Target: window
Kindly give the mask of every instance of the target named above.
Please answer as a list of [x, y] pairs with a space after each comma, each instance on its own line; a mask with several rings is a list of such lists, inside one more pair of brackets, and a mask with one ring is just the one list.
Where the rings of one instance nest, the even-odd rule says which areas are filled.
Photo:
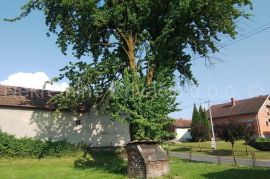
[[269, 122], [267, 120], [266, 122], [266, 126], [269, 126]]
[[270, 115], [270, 106], [267, 105], [266, 108], [268, 116]]
[[82, 125], [81, 124], [81, 120], [76, 120], [75, 122], [76, 126]]
[[253, 122], [248, 122], [247, 125], [248, 128], [251, 128], [253, 126]]

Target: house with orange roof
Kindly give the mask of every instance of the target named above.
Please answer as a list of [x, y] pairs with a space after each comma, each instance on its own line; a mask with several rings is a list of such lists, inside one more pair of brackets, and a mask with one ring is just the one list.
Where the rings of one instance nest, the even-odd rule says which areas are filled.
[[224, 103], [222, 104], [212, 105], [211, 108], [212, 117], [214, 125], [221, 125], [222, 123], [226, 123], [230, 121], [237, 121], [243, 124], [248, 127], [250, 132], [253, 136], [262, 137], [270, 137], [270, 99], [269, 95], [262, 95], [264, 96], [259, 96], [251, 98], [239, 100], [232, 98], [230, 102]]
[[175, 131], [176, 136], [175, 140], [180, 141], [188, 141], [192, 139], [191, 134], [190, 136], [191, 123], [191, 119], [187, 119], [179, 118], [181, 119], [176, 119], [174, 123], [172, 125], [172, 130]]

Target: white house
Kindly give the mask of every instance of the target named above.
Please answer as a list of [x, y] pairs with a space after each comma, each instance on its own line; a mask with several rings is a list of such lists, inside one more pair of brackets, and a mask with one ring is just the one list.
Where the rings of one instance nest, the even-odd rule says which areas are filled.
[[81, 111], [80, 114], [76, 115], [69, 111], [63, 112], [61, 116], [57, 119], [53, 118], [53, 113], [56, 108], [48, 103], [51, 97], [59, 93], [54, 91], [42, 90], [0, 85], [0, 127], [1, 131], [14, 135], [17, 137], [30, 137], [38, 139], [46, 139], [57, 140], [66, 139], [72, 143], [77, 143], [82, 142], [96, 147], [103, 146], [123, 146], [130, 141], [128, 124], [118, 123], [120, 122], [110, 120], [109, 116], [105, 114], [99, 114], [94, 110], [89, 111], [85, 110]]
[[192, 139], [192, 138], [190, 134], [191, 124], [191, 120], [181, 119], [183, 118], [179, 119], [175, 120], [175, 121], [172, 126], [172, 127], [176, 134], [176, 138], [174, 138], [178, 141], [187, 141]]

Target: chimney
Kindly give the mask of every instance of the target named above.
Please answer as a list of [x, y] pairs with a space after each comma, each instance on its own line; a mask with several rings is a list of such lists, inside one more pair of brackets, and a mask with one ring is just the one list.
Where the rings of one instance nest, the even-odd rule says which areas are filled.
[[234, 106], [236, 105], [236, 102], [234, 98], [231, 98], [231, 105]]

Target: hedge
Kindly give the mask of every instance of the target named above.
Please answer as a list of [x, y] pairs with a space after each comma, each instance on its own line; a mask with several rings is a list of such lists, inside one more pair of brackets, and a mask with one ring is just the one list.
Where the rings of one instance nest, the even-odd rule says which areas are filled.
[[257, 138], [257, 139], [250, 141], [249, 145], [253, 147], [258, 150], [265, 151], [270, 151], [270, 139], [268, 138]]
[[20, 157], [41, 158], [47, 156], [59, 157], [73, 155], [77, 153], [81, 150], [81, 146], [69, 143], [65, 140], [57, 141], [46, 140], [48, 141], [37, 140], [30, 138], [21, 138], [19, 139], [12, 135], [7, 134], [0, 131], [0, 157]]

